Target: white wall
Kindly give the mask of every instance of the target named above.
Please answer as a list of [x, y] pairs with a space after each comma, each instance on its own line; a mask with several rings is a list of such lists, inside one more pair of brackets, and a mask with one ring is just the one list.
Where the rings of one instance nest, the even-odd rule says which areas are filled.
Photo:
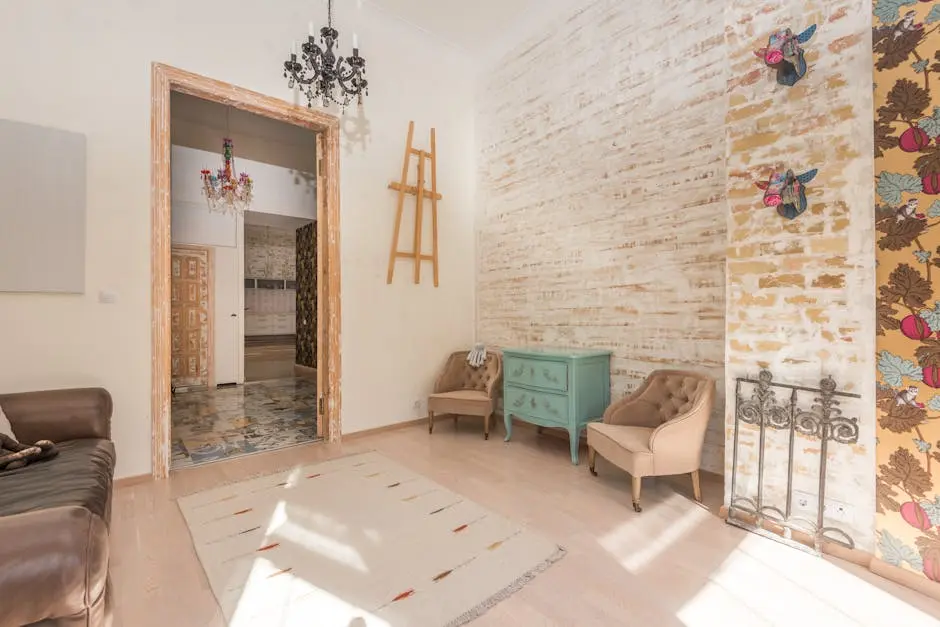
[[[308, 20], [324, 21], [326, 2], [286, 0], [273, 7], [246, 0], [192, 2], [180, 0], [144, 3], [109, 0], [91, 5], [59, 0], [5, 0], [3, 12], [16, 18], [0, 21], [0, 57], [17, 61], [4, 64], [0, 117], [85, 133], [88, 139], [87, 292], [84, 296], [0, 295], [0, 390], [10, 391], [85, 385], [104, 385], [114, 396], [113, 436], [118, 450], [118, 477], [150, 471], [150, 141], [151, 62], [158, 61], [289, 100], [293, 98], [280, 69], [294, 39], [304, 37]], [[468, 60], [418, 31], [366, 6], [358, 14], [352, 2], [339, 5], [337, 20], [344, 51], [349, 47], [354, 23], [368, 67], [371, 94], [363, 113], [352, 110], [343, 122], [341, 196], [343, 430], [348, 433], [422, 416], [412, 403], [426, 396], [447, 352], [470, 343], [473, 337], [473, 230], [472, 201], [474, 170], [471, 73]], [[430, 125], [438, 127], [439, 187], [444, 196], [440, 218], [441, 288], [410, 283], [404, 262], [393, 287], [384, 284], [395, 197], [385, 186], [399, 176], [407, 123], [415, 119], [419, 146], [425, 144]], [[95, 294], [105, 288], [118, 294], [115, 305], [99, 305]], [[57, 77], [51, 91], [48, 76]]]

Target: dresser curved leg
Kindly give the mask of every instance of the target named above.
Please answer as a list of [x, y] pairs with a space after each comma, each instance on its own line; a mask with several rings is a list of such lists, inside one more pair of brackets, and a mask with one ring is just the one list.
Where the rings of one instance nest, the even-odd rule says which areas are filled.
[[579, 453], [580, 433], [580, 429], [577, 428], [569, 430], [571, 459], [573, 465], [579, 465]]
[[510, 441], [512, 434], [512, 415], [508, 412], [504, 412], [504, 422], [506, 433], [504, 440], [506, 442]]

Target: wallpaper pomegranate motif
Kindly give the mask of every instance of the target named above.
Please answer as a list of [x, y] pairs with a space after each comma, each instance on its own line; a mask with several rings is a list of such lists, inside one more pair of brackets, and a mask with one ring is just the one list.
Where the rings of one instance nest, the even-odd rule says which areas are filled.
[[878, 557], [891, 564], [921, 573], [933, 581], [940, 581], [940, 31], [940, 4], [910, 0], [875, 0], [873, 5], [874, 119], [877, 251], [878, 449], [876, 526]]

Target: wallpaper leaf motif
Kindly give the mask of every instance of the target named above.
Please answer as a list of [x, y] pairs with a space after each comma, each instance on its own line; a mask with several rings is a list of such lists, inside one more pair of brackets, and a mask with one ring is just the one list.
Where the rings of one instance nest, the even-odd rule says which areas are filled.
[[886, 235], [878, 240], [878, 246], [883, 250], [892, 250], [896, 251], [908, 249], [914, 242], [926, 229], [926, 223], [920, 220], [905, 220], [899, 221], [895, 219], [895, 211], [889, 211], [890, 216], [878, 221], [877, 226], [878, 230]]
[[878, 179], [877, 194], [886, 202], [893, 205], [897, 205], [901, 203], [902, 193], [906, 192], [911, 193], [921, 193], [923, 190], [922, 181], [916, 176], [909, 174], [900, 174], [888, 172], [882, 172]]
[[893, 304], [899, 302], [910, 309], [912, 314], [917, 313], [913, 310], [925, 309], [927, 300], [934, 294], [931, 283], [925, 279], [918, 270], [907, 264], [900, 264], [890, 275], [888, 284], [881, 287], [881, 293]]
[[917, 158], [915, 164], [918, 174], [922, 179], [934, 174], [940, 174], [940, 146], [932, 146], [928, 148], [926, 153]]
[[930, 24], [940, 21], [940, 5], [934, 5], [929, 13], [925, 19], [925, 23]]
[[931, 523], [935, 526], [940, 525], [940, 496], [936, 496], [933, 500], [923, 500], [919, 503], [927, 514]]
[[892, 397], [891, 401], [894, 405], [889, 413], [883, 414], [879, 419], [879, 424], [881, 428], [889, 430], [896, 433], [906, 433], [925, 422], [926, 418], [926, 410], [908, 405], [897, 405]]
[[890, 485], [898, 486], [912, 498], [923, 498], [932, 485], [930, 476], [918, 459], [909, 450], [899, 447], [890, 457], [889, 464], [880, 466], [881, 473], [885, 481]]
[[878, 70], [892, 69], [900, 66], [909, 58], [923, 39], [923, 30], [902, 31], [899, 35], [893, 27], [884, 27], [874, 30], [873, 37], [875, 51], [883, 54], [876, 64]]
[[940, 365], [940, 340], [934, 339], [926, 339], [921, 346], [916, 349], [915, 354], [918, 362], [922, 368], [927, 368]]
[[926, 132], [929, 137], [933, 139], [940, 135], [940, 107], [935, 107], [931, 116], [925, 117], [921, 119], [917, 122], [917, 126]]
[[906, 545], [899, 539], [887, 531], [882, 531], [880, 535], [878, 546], [883, 560], [888, 563], [893, 565], [898, 566], [905, 562], [911, 565], [911, 567], [917, 570], [922, 570], [922, 560], [920, 556], [913, 548]]
[[924, 116], [924, 111], [930, 104], [930, 94], [914, 82], [907, 79], [900, 79], [891, 90], [887, 96], [888, 106], [879, 108], [879, 112], [883, 111], [886, 118], [889, 114], [892, 121], [898, 118], [904, 121], [913, 122]]
[[897, 311], [893, 306], [880, 298], [877, 303], [877, 334], [884, 336], [886, 331], [897, 330], [900, 328], [900, 322], [895, 318]]
[[892, 354], [886, 351], [882, 351], [878, 361], [877, 368], [886, 384], [897, 388], [903, 384], [903, 378], [906, 377], [917, 381], [921, 381], [923, 376], [922, 370], [912, 361], [903, 359], [902, 357]]
[[878, 476], [876, 479], [876, 512], [883, 514], [887, 512], [899, 512], [901, 506], [897, 499], [898, 494], [894, 487], [887, 483], [882, 477]]
[[916, 4], [917, 0], [876, 0], [873, 11], [874, 15], [880, 19], [884, 23], [892, 23], [900, 20], [900, 8], [903, 6], [910, 6]]

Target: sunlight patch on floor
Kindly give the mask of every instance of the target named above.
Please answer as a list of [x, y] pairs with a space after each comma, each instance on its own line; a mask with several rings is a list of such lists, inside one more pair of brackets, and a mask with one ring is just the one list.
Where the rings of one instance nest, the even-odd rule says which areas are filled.
[[283, 573], [279, 567], [264, 558], [257, 558], [254, 562], [246, 584], [240, 595], [229, 627], [308, 627], [312, 624], [363, 627], [391, 627], [388, 622], [326, 591], [314, 586], [305, 580], [290, 573]]
[[676, 615], [684, 624], [693, 627], [718, 624], [712, 617], [722, 617], [722, 624], [773, 625], [787, 625], [816, 624], [836, 627], [861, 625], [874, 627], [895, 624], [907, 627], [936, 626], [937, 621], [911, 606], [837, 566], [817, 557], [764, 538], [748, 535], [712, 573], [700, 591], [680, 608]]
[[[328, 558], [338, 563], [363, 573], [368, 573], [369, 569], [358, 551], [350, 545], [296, 523], [288, 515], [286, 501], [280, 501], [275, 508], [268, 525], [266, 536], [288, 540], [300, 547]], [[325, 517], [318, 515], [313, 516], [319, 518], [322, 526], [332, 527], [336, 535], [343, 535], [346, 528]]]
[[[657, 524], [661, 519], [649, 516], [659, 507], [674, 507], [681, 504], [687, 504], [687, 500], [679, 495], [673, 494], [660, 503], [650, 507], [644, 513], [634, 517], [600, 539], [599, 544], [609, 553], [617, 559], [624, 568], [633, 573], [639, 572], [711, 516], [707, 510], [697, 507], [690, 507], [687, 511], [653, 534], [650, 533], [649, 524]], [[651, 535], [656, 536], [652, 542], [646, 539]]]

